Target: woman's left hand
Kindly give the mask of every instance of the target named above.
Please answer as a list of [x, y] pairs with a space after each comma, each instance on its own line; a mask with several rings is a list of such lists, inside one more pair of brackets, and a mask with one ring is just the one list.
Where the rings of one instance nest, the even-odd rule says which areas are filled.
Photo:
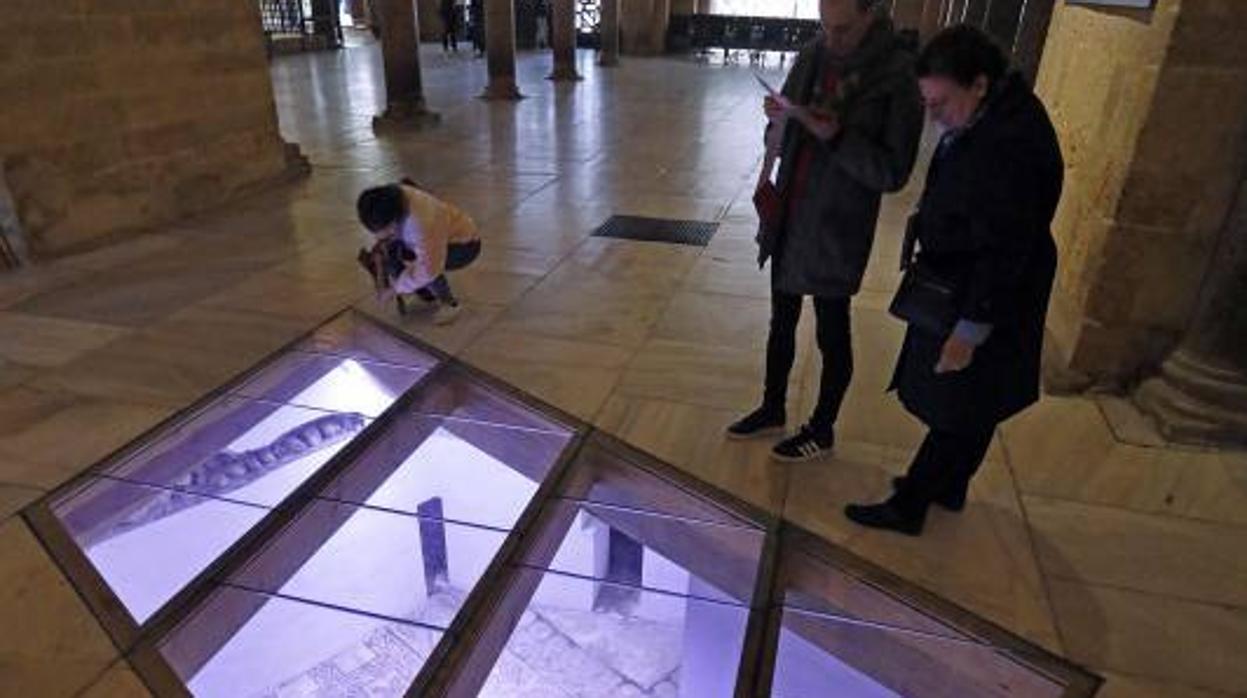
[[935, 374], [941, 374], [965, 370], [972, 362], [976, 345], [962, 338], [953, 335], [948, 337], [943, 346], [940, 358], [935, 368]]

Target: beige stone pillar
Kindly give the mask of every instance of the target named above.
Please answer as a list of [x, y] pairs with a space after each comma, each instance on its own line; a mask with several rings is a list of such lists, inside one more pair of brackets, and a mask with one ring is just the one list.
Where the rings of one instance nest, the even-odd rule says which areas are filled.
[[381, 40], [386, 87], [387, 105], [385, 111], [374, 119], [374, 126], [424, 126], [437, 123], [439, 118], [437, 114], [428, 110], [424, 102], [419, 51], [417, 14], [413, 0], [371, 0], [375, 3], [381, 27]]
[[598, 62], [601, 66], [615, 66], [619, 64], [620, 42], [620, 0], [602, 0], [600, 5], [601, 11], [600, 29], [601, 35], [601, 47]]
[[550, 8], [552, 15], [552, 44], [554, 60], [553, 71], [548, 79], [559, 81], [573, 81], [582, 79], [576, 69], [576, 38], [575, 15], [575, 0], [552, 0]]
[[514, 7], [514, 0], [484, 0], [487, 63], [489, 82], [484, 92], [481, 96], [486, 99], [513, 100], [522, 98], [516, 82], [515, 26]]
[[1067, 165], [1064, 195], [1052, 229], [1062, 256], [1048, 320], [1052, 350], [1047, 364], [1079, 373], [1083, 383], [1128, 389], [1161, 365], [1177, 346], [1183, 346], [1164, 369], [1177, 382], [1195, 383], [1178, 375], [1199, 372], [1192, 366], [1219, 351], [1192, 345], [1191, 329], [1200, 335], [1201, 295], [1225, 254], [1217, 251], [1244, 176], [1247, 159], [1247, 55], [1239, 38], [1247, 34], [1247, 3], [1159, 0], [1153, 9], [1132, 11], [1059, 3], [1052, 17], [1038, 80], [1038, 94], [1049, 108], [1062, 143]]

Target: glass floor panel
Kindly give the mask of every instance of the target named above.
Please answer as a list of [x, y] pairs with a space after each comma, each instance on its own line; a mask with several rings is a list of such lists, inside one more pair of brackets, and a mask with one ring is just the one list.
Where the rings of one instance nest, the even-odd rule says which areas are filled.
[[536, 588], [479, 693], [480, 698], [509, 698], [513, 696], [685, 696], [701, 698], [726, 698], [733, 695], [749, 612], [746, 607], [669, 594], [626, 589], [620, 595], [614, 585], [526, 569], [518, 586]]
[[1089, 698], [1098, 686], [1097, 678], [805, 532], [461, 364], [403, 341], [359, 315], [350, 312], [326, 324], [241, 382], [194, 406], [24, 512], [116, 642], [129, 653], [148, 684], [200, 696], [400, 696], [412, 691], [433, 697], [763, 696]]
[[617, 593], [636, 594], [635, 587], [746, 605], [750, 603], [754, 591], [764, 537], [763, 532], [752, 529], [709, 524], [606, 506], [562, 501], [550, 503], [551, 519], [569, 524], [552, 559], [546, 561], [539, 546], [523, 561], [527, 564], [582, 577], [621, 585]]
[[771, 695], [776, 698], [802, 698], [831, 695], [847, 698], [907, 698], [911, 696], [943, 698], [1060, 698], [1066, 689], [1003, 649], [992, 646], [840, 619], [793, 609], [784, 609]]
[[283, 355], [261, 370], [232, 392], [242, 396], [335, 412], [358, 413], [371, 417], [377, 417], [426, 374], [426, 370], [393, 365], [372, 363], [352, 358], [291, 351]]
[[195, 698], [326, 696], [369, 696], [384, 698], [403, 696], [444, 634], [436, 629], [228, 587], [217, 589], [206, 604], [177, 627], [159, 647], [160, 653]]
[[[105, 478], [89, 480], [77, 491], [54, 505], [53, 514], [62, 522], [67, 532], [135, 621], [141, 624], [211, 564], [269, 512], [265, 508], [197, 496], [186, 493]], [[81, 516], [84, 511], [112, 513], [104, 516]]]
[[104, 469], [102, 474], [130, 481], [271, 507], [276, 506], [360, 433], [372, 421], [357, 413], [338, 413], [236, 397], [224, 397], [183, 422], [157, 435], [155, 442], [130, 457]]
[[299, 349], [306, 352], [332, 355], [383, 364], [391, 364], [429, 371], [439, 364], [440, 360], [431, 354], [421, 350], [368, 320], [352, 314], [345, 314], [321, 326], [306, 340], [299, 345]]
[[572, 432], [539, 432], [447, 418], [418, 416], [411, 410], [367, 448], [348, 469], [322, 492], [324, 498], [417, 514], [424, 503], [434, 498], [441, 502], [442, 518], [504, 529], [512, 527], [570, 441]]
[[235, 586], [446, 629], [503, 544], [505, 532], [447, 523], [437, 517], [442, 504], [436, 498], [428, 500], [424, 517], [373, 510], [340, 503], [314, 501], [254, 559], [229, 580]]

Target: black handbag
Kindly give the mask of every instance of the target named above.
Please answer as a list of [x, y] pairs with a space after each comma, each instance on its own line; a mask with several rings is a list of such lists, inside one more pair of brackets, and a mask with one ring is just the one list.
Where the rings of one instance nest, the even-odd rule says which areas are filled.
[[956, 301], [956, 288], [919, 264], [913, 264], [906, 272], [888, 310], [894, 316], [939, 337], [946, 337], [950, 335], [958, 319], [958, 309]]
[[902, 250], [901, 270], [905, 272], [899, 287], [889, 307], [890, 314], [925, 331], [940, 337], [950, 336], [959, 317], [956, 286], [919, 262], [913, 262], [913, 249], [917, 240], [916, 227], [917, 216], [913, 216], [909, 221]]

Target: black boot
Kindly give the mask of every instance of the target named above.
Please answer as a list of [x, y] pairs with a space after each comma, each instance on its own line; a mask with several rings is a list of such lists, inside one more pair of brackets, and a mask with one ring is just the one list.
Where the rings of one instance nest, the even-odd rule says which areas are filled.
[[893, 531], [912, 536], [917, 536], [921, 534], [924, 524], [924, 516], [911, 517], [904, 514], [889, 501], [871, 505], [851, 504], [845, 507], [845, 514], [847, 518], [860, 525], [873, 528]]
[[[965, 508], [967, 495], [965, 491], [961, 490], [956, 492], [943, 494], [935, 499], [934, 503], [949, 511], [956, 512], [960, 512]], [[905, 476], [897, 476], [892, 479], [893, 490], [898, 491], [904, 486]]]

